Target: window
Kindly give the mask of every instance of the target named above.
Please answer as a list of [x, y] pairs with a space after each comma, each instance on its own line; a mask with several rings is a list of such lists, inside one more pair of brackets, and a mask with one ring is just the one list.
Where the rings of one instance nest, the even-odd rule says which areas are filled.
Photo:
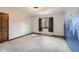
[[48, 28], [49, 24], [49, 18], [42, 18], [42, 28]]
[[43, 31], [41, 30], [45, 28], [46, 30], [47, 28], [49, 32], [53, 32], [53, 17], [47, 17], [43, 18], [39, 18], [39, 31]]

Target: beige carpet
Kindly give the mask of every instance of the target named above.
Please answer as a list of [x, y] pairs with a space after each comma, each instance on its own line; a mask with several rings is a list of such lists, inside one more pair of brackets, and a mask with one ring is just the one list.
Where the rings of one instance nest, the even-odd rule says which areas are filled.
[[42, 35], [33, 34], [23, 37], [13, 40], [5, 42], [0, 44], [0, 51], [3, 52], [66, 52], [70, 51], [67, 45], [67, 44], [63, 38], [55, 37], [44, 36]]

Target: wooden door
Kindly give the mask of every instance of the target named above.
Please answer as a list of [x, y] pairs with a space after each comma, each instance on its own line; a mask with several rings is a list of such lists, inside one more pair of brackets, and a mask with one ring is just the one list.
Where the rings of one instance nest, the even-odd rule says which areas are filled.
[[0, 42], [3, 42], [8, 40], [8, 16], [9, 18], [8, 14], [2, 13], [0, 13]]

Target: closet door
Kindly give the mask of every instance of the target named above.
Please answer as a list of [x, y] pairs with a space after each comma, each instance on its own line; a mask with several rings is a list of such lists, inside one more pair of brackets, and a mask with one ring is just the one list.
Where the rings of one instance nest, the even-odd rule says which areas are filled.
[[0, 14], [0, 42], [4, 41], [3, 40], [3, 18]]
[[0, 13], [0, 42], [3, 42], [8, 40], [8, 14], [2, 13]]

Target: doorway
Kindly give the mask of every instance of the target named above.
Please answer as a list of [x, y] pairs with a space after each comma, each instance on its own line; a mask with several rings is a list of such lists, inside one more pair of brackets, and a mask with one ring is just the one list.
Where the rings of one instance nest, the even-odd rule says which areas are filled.
[[6, 13], [4, 13], [0, 12], [0, 43], [8, 40], [9, 38], [9, 32], [8, 34], [9, 30], [9, 24], [8, 26], [9, 19], [9, 15]]

